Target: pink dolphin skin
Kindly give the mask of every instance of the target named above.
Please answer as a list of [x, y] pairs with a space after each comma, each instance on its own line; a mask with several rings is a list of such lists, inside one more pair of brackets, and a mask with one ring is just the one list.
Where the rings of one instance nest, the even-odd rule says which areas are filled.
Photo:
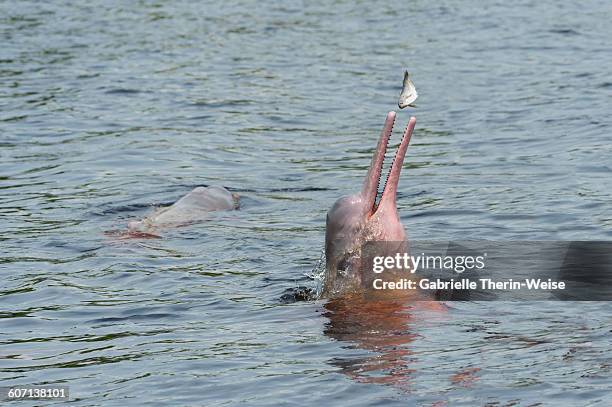
[[127, 237], [159, 237], [157, 233], [160, 228], [185, 225], [204, 220], [207, 218], [209, 213], [215, 211], [224, 211], [237, 209], [238, 205], [238, 196], [233, 194], [223, 187], [219, 186], [210, 186], [208, 187], [197, 187], [172, 205], [168, 207], [159, 209], [142, 220], [129, 222]]
[[397, 188], [404, 159], [417, 119], [411, 116], [388, 174], [386, 183], [380, 201], [376, 201], [386, 151], [397, 113], [392, 111], [388, 114], [361, 191], [357, 194], [343, 197], [337, 200], [327, 214], [325, 245], [326, 263], [326, 272], [321, 296], [327, 298], [353, 291], [360, 290], [372, 276], [361, 276], [359, 264], [362, 244], [373, 241], [406, 242], [406, 234], [400, 220], [396, 205]]

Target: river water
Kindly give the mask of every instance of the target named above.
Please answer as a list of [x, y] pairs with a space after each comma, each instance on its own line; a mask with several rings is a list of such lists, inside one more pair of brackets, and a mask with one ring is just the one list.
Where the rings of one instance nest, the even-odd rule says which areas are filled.
[[[404, 69], [409, 69], [420, 96], [415, 111], [398, 113], [397, 132], [414, 113], [418, 120], [399, 189], [398, 207], [411, 239], [612, 240], [612, 156], [610, 103], [612, 95], [612, 5], [608, 1], [426, 2], [260, 2], [231, 0], [223, 2], [0, 2], [0, 385], [69, 385], [72, 405], [251, 405], [604, 406], [612, 401], [611, 304], [604, 302], [455, 302], [437, 306], [420, 304], [379, 305], [338, 300], [285, 301], [292, 289], [316, 286], [310, 275], [322, 252], [326, 212], [337, 197], [359, 189], [387, 111], [395, 109]], [[206, 222], [162, 231], [161, 239], [121, 239], [119, 231], [157, 206], [170, 204], [198, 185], [223, 185], [241, 196], [241, 210], [213, 214]]]

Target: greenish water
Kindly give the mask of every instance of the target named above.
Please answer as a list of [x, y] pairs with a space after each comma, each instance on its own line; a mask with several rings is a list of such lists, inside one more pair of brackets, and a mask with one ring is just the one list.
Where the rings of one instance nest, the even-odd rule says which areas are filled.
[[[322, 251], [326, 211], [339, 196], [358, 190], [387, 111], [395, 108], [404, 68], [409, 68], [420, 95], [414, 112], [418, 121], [401, 180], [398, 207], [412, 239], [605, 240], [612, 239], [612, 158], [610, 102], [612, 95], [612, 7], [609, 2], [468, 2], [288, 2], [264, 4], [246, 1], [210, 2], [0, 2], [0, 385], [69, 385], [73, 405], [351, 405], [355, 406], [398, 405], [452, 406], [609, 405], [612, 398], [610, 303], [453, 303], [444, 311], [413, 305], [359, 311], [341, 302], [308, 301], [285, 304], [278, 299], [291, 288], [315, 285], [308, 277]], [[159, 206], [174, 202], [196, 185], [220, 184], [242, 196], [240, 211], [214, 214], [207, 222], [164, 231], [162, 239], [122, 240], [111, 234]], [[410, 113], [401, 111], [396, 129], [405, 125]]]

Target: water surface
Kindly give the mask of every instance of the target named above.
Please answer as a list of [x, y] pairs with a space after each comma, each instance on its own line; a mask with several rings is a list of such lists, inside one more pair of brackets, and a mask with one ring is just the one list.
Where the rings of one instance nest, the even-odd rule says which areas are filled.
[[[412, 239], [571, 240], [610, 240], [612, 236], [612, 158], [610, 101], [612, 96], [611, 6], [609, 2], [475, 2], [429, 2], [284, 2], [274, 5], [240, 0], [199, 4], [188, 2], [0, 2], [0, 376], [3, 385], [40, 384], [70, 385], [72, 405], [198, 405], [462, 405], [609, 405], [611, 397], [611, 306], [607, 303], [451, 303], [447, 311], [417, 304], [351, 304], [339, 300], [284, 303], [280, 296], [299, 286], [314, 287], [308, 275], [321, 255], [326, 211], [339, 196], [358, 190], [387, 111], [395, 108], [404, 69], [409, 69], [419, 93], [416, 130], [406, 161], [397, 205]], [[214, 214], [204, 223], [164, 231], [162, 239], [121, 240], [104, 232], [124, 229], [128, 221], [143, 217], [155, 207], [172, 203], [197, 185], [222, 185], [242, 196], [240, 211]], [[410, 112], [398, 113], [397, 133], [407, 123]]]

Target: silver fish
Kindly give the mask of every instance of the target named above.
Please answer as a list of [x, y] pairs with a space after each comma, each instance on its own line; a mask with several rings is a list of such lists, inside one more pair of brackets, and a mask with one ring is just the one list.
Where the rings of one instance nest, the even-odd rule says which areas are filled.
[[399, 99], [398, 105], [400, 109], [402, 109], [408, 106], [413, 107], [417, 107], [414, 103], [418, 96], [417, 92], [414, 85], [410, 79], [407, 69], [404, 74], [403, 87]]

